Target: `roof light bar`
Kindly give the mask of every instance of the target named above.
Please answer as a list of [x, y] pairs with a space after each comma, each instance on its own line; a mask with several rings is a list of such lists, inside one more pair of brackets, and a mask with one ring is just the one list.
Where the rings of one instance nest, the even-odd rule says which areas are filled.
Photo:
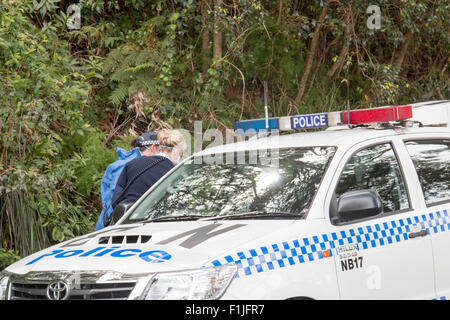
[[[251, 130], [259, 131], [264, 130], [266, 130], [266, 119], [257, 119], [255, 120], [247, 120], [236, 122], [234, 124], [234, 129], [235, 131], [240, 130], [246, 131]], [[269, 118], [268, 121], [268, 130], [278, 130], [279, 128], [279, 119], [277, 118]]]
[[294, 116], [291, 117], [291, 128], [294, 129], [303, 129], [316, 128], [327, 127], [328, 125], [328, 118], [326, 113], [323, 113], [319, 114], [313, 114]]
[[435, 101], [431, 102], [428, 102], [413, 104], [413, 115], [411, 120], [420, 122], [424, 126], [445, 126], [450, 127], [450, 101]]
[[[282, 131], [307, 129], [316, 128], [322, 128], [348, 124], [347, 110], [340, 112], [336, 112], [309, 114], [303, 115], [288, 116], [277, 118], [268, 118], [269, 130], [278, 130]], [[350, 125], [357, 125], [373, 123], [380, 123], [384, 122], [405, 120], [412, 117], [412, 105], [407, 105], [403, 106], [395, 106], [354, 110], [350, 111]], [[257, 131], [266, 130], [266, 119], [256, 119], [254, 120], [247, 120], [235, 122], [234, 129], [246, 131], [250, 129]]]
[[[409, 105], [405, 106], [396, 106], [377, 108], [368, 109], [354, 110], [350, 111], [350, 124], [354, 124], [354, 125], [371, 123], [384, 122], [404, 120], [412, 117], [412, 106]], [[348, 124], [347, 117], [347, 111], [341, 113], [341, 124]]]

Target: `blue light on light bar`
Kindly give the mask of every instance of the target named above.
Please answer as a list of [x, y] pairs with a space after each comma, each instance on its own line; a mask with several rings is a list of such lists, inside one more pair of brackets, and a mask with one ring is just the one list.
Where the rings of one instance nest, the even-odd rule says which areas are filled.
[[294, 116], [291, 117], [291, 128], [294, 129], [301, 129], [318, 128], [327, 127], [328, 125], [327, 117], [327, 113], [323, 113], [319, 114], [313, 114]]
[[[234, 130], [243, 130], [244, 132], [248, 130], [253, 130], [258, 131], [265, 130], [266, 128], [266, 120], [264, 119], [259, 119], [255, 120], [249, 120], [239, 121], [234, 123]], [[269, 118], [268, 121], [268, 129], [271, 130], [278, 130], [279, 128], [279, 122], [278, 118]]]

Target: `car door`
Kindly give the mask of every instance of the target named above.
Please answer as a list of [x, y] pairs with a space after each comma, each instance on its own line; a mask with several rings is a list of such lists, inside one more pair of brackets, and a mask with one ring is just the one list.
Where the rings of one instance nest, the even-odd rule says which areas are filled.
[[450, 185], [450, 137], [447, 133], [447, 137], [444, 135], [431, 135], [413, 136], [404, 139], [405, 146], [414, 166], [420, 188], [423, 195], [427, 223], [424, 226], [430, 234], [433, 247], [433, 253], [435, 274], [436, 292], [436, 299], [450, 299]]
[[[402, 142], [383, 139], [374, 139], [369, 142], [357, 144], [347, 152], [340, 163], [331, 183], [326, 199], [326, 206], [330, 212], [329, 228], [334, 247], [334, 256], [341, 299], [417, 299], [431, 298], [435, 296], [431, 238], [423, 232], [422, 222], [426, 219], [415, 192], [409, 193], [409, 181], [404, 172], [410, 170], [411, 166], [405, 167], [400, 159], [406, 156], [404, 148], [399, 156], [395, 146]], [[340, 197], [349, 192], [355, 192], [361, 190], [374, 190], [379, 194], [383, 208], [381, 213], [374, 216], [343, 221], [337, 214], [337, 204]]]

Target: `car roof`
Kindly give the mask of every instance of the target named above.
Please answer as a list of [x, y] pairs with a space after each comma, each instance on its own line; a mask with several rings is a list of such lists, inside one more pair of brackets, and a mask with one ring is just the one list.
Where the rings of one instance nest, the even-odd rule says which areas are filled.
[[312, 132], [305, 132], [257, 137], [256, 136], [249, 138], [244, 135], [240, 136], [236, 135], [238, 142], [207, 148], [195, 154], [196, 156], [209, 154], [256, 150], [266, 150], [274, 148], [277, 149], [302, 147], [323, 146], [330, 146], [349, 147], [357, 143], [376, 138], [407, 134], [439, 133], [450, 134], [450, 127], [414, 127], [408, 128], [404, 127], [386, 128], [381, 129], [375, 128], [353, 128], [351, 129], [346, 126], [342, 126], [322, 131]]

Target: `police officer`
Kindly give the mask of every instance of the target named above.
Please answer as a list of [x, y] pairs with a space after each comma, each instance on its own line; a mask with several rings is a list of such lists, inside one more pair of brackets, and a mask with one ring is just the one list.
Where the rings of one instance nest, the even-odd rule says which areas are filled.
[[131, 203], [137, 200], [154, 184], [171, 169], [172, 169], [181, 158], [186, 145], [183, 135], [179, 131], [175, 130], [164, 129], [159, 131], [157, 136], [158, 140], [158, 151], [155, 155], [149, 156], [145, 156], [134, 159], [126, 164], [118, 180], [112, 200], [112, 205], [114, 209], [117, 204], [124, 202]]
[[103, 175], [101, 182], [101, 197], [103, 209], [97, 221], [95, 229], [96, 231], [104, 228], [105, 219], [109, 218], [113, 210], [111, 202], [119, 177], [125, 165], [132, 160], [142, 156], [152, 156], [159, 152], [157, 136], [157, 132], [152, 131], [143, 133], [139, 138], [135, 139], [130, 143], [133, 149], [128, 151], [118, 147], [116, 150], [118, 156], [116, 161], [110, 164]]
[[155, 131], [150, 131], [152, 132], [147, 132], [143, 134], [137, 139], [133, 140], [131, 143], [132, 146], [139, 147], [141, 155], [146, 156], [152, 156], [159, 152], [159, 146], [158, 148], [159, 143], [157, 139], [157, 134], [159, 134]]

